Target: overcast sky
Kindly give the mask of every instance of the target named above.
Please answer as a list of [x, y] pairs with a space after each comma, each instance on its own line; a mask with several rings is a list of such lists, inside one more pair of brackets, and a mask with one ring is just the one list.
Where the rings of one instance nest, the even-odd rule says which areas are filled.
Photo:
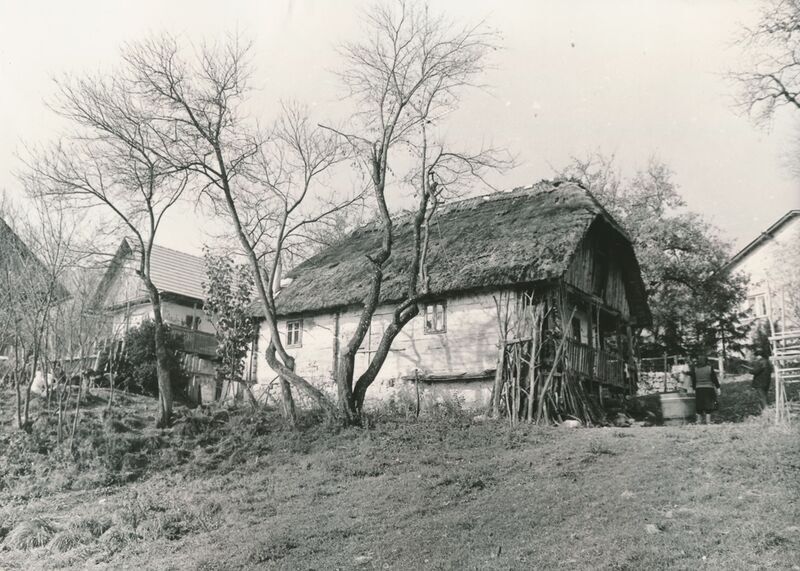
[[[800, 208], [800, 183], [785, 165], [798, 131], [796, 119], [788, 112], [778, 114], [770, 129], [756, 128], [748, 118], [740, 116], [732, 105], [735, 89], [722, 75], [744, 64], [733, 42], [740, 24], [756, 19], [756, 1], [713, 0], [551, 1], [430, 0], [431, 7], [468, 22], [483, 18], [503, 34], [505, 48], [496, 58], [497, 69], [486, 74], [490, 92], [470, 94], [448, 128], [450, 140], [487, 141], [506, 146], [519, 157], [520, 165], [497, 184], [509, 188], [548, 178], [572, 156], [594, 152], [614, 153], [628, 173], [654, 155], [669, 165], [690, 208], [709, 217], [737, 247], [745, 244], [791, 208]], [[57, 136], [61, 125], [43, 103], [53, 92], [52, 77], [62, 74], [101, 71], [115, 65], [122, 44], [164, 30], [184, 35], [188, 40], [215, 39], [234, 29], [254, 42], [255, 83], [260, 89], [254, 101], [269, 121], [279, 100], [292, 98], [310, 104], [319, 119], [334, 109], [342, 93], [331, 71], [338, 67], [335, 43], [357, 37], [360, 0], [188, 1], [83, 1], [57, 2], [0, 0], [0, 188], [18, 195], [18, 184], [11, 172], [19, 166], [15, 155], [23, 142], [36, 143]], [[187, 210], [172, 218], [168, 231], [158, 240], [165, 245], [198, 253], [204, 239], [203, 222]]]

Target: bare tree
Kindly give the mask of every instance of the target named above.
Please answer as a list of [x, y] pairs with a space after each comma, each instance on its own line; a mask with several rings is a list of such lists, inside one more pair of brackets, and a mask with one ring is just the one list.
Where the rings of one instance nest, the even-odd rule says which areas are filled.
[[320, 199], [316, 183], [335, 165], [346, 157], [337, 138], [311, 125], [300, 108], [287, 105], [273, 128], [264, 134], [249, 123], [241, 110], [249, 92], [248, 82], [251, 69], [248, 62], [249, 47], [232, 38], [223, 46], [201, 46], [194, 57], [185, 57], [175, 37], [163, 36], [128, 47], [124, 60], [136, 79], [136, 90], [146, 98], [151, 113], [164, 119], [157, 151], [177, 169], [193, 174], [201, 189], [201, 195], [212, 202], [217, 210], [226, 214], [241, 248], [253, 272], [256, 291], [264, 307], [272, 340], [266, 352], [268, 363], [280, 376], [285, 416], [293, 421], [294, 413], [291, 385], [301, 389], [319, 405], [329, 410], [334, 409], [323, 392], [294, 372], [294, 359], [285, 350], [277, 328], [273, 291], [283, 258], [299, 254], [301, 245], [311, 235], [305, 231], [353, 202], [354, 197], [342, 198], [331, 192], [328, 202]]
[[771, 118], [778, 107], [787, 106], [800, 110], [800, 0], [766, 0], [760, 14], [760, 19], [756, 25], [744, 29], [740, 43], [752, 57], [751, 70], [732, 74], [742, 87], [741, 105], [759, 121], [765, 121]]
[[33, 199], [27, 214], [16, 212], [14, 217], [20, 225], [16, 234], [0, 219], [0, 290], [4, 291], [0, 299], [0, 324], [4, 325], [7, 341], [11, 341], [16, 395], [17, 424], [19, 428], [28, 429], [30, 425], [30, 407], [32, 387], [38, 374], [45, 381], [44, 390], [49, 391], [49, 334], [52, 330], [56, 308], [68, 295], [61, 282], [71, 262], [71, 246], [76, 234], [74, 221], [69, 218], [62, 209], [50, 209], [41, 199]]
[[[482, 179], [485, 170], [510, 166], [511, 161], [496, 149], [485, 149], [472, 153], [453, 152], [436, 134], [436, 128], [458, 105], [462, 88], [474, 86], [487, 65], [487, 57], [494, 50], [498, 37], [481, 24], [461, 28], [441, 16], [432, 15], [425, 6], [400, 0], [389, 4], [376, 4], [366, 14], [362, 40], [344, 45], [345, 70], [341, 75], [357, 109], [352, 127], [336, 131], [351, 144], [371, 183], [371, 193], [378, 210], [382, 236], [381, 248], [368, 256], [371, 267], [370, 284], [356, 329], [341, 351], [336, 379], [340, 412], [346, 423], [359, 423], [365, 396], [381, 368], [396, 336], [419, 312], [419, 299], [427, 293], [426, 260], [429, 221], [447, 191], [454, 192], [466, 176]], [[415, 195], [416, 205], [412, 215], [414, 248], [405, 288], [405, 299], [394, 308], [392, 317], [366, 370], [355, 380], [355, 358], [380, 303], [385, 266], [392, 255], [395, 238], [394, 221], [386, 199], [392, 191]], [[388, 179], [403, 163], [394, 156], [408, 150], [414, 158], [407, 174], [395, 182]]]
[[159, 393], [158, 427], [168, 426], [171, 418], [173, 400], [166, 347], [160, 293], [151, 278], [151, 251], [165, 215], [180, 199], [188, 183], [188, 173], [176, 168], [153, 149], [158, 143], [165, 128], [165, 118], [149, 113], [133, 79], [123, 73], [115, 73], [113, 77], [101, 78], [88, 77], [58, 82], [59, 92], [54, 109], [73, 124], [73, 132], [52, 147], [32, 151], [26, 162], [28, 169], [20, 177], [31, 187], [38, 188], [42, 196], [56, 197], [70, 200], [73, 206], [85, 208], [102, 207], [133, 242], [137, 261], [136, 272], [147, 290], [153, 312]]

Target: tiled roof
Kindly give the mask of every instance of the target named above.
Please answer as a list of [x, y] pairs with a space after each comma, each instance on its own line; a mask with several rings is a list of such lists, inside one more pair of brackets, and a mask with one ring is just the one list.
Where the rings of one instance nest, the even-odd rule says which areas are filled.
[[[171, 293], [202, 301], [204, 297], [203, 282], [206, 274], [204, 261], [201, 257], [158, 245], [153, 245], [151, 253], [151, 278], [157, 289], [162, 293]], [[138, 298], [147, 296], [143, 284], [134, 276], [133, 271], [138, 261], [138, 255], [134, 255], [134, 240], [123, 239], [108, 267], [96, 291], [93, 303], [98, 306], [106, 306], [125, 301], [131, 301], [131, 296]], [[135, 284], [134, 291], [130, 291], [122, 285], [122, 295], [124, 299], [108, 299], [111, 286], [120, 275], [129, 275]]]
[[151, 256], [151, 279], [158, 289], [163, 292], [168, 292], [202, 300], [204, 296], [203, 283], [206, 274], [204, 261], [201, 257], [158, 245], [153, 245]]

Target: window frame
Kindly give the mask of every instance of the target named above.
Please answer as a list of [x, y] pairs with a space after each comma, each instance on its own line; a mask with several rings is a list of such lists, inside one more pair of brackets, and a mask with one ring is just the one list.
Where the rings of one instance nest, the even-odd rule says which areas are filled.
[[573, 316], [571, 323], [571, 333], [572, 339], [580, 344], [584, 344], [583, 341], [583, 324], [578, 316]]
[[[766, 294], [761, 293], [750, 296], [748, 296], [747, 301], [748, 309], [751, 313], [752, 319], [756, 319], [766, 317], [768, 313]], [[757, 310], [763, 309], [762, 314]]]
[[[302, 347], [303, 319], [286, 320], [286, 326], [285, 339], [287, 348], [291, 348]], [[291, 335], [296, 333], [296, 339], [294, 343], [292, 343]], [[296, 323], [297, 329], [290, 328], [290, 325], [295, 325]]]
[[[424, 303], [423, 321], [424, 319], [424, 334], [437, 335], [447, 333], [447, 304], [446, 300], [437, 300]], [[436, 310], [437, 306], [441, 306], [441, 329], [435, 329], [436, 319]], [[428, 316], [428, 309], [433, 307], [433, 316], [434, 328], [429, 327]]]

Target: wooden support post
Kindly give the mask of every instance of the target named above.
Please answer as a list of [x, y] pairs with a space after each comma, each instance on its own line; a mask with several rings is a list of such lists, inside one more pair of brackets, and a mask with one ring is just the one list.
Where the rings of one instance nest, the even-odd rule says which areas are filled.
[[415, 381], [415, 394], [416, 398], [415, 413], [415, 418], [419, 417], [421, 405], [420, 399], [419, 382], [419, 376], [418, 369], [415, 369], [414, 375]]
[[628, 361], [630, 376], [629, 382], [630, 394], [634, 394], [634, 388], [638, 382], [638, 374], [639, 368], [635, 357], [634, 348], [633, 332], [630, 324], [626, 324], [626, 333], [627, 337], [629, 354], [628, 357]]
[[491, 412], [493, 417], [498, 418], [500, 414], [500, 402], [503, 383], [503, 375], [505, 359], [505, 350], [506, 348], [505, 341], [501, 339], [498, 344], [499, 350], [498, 348], [497, 366], [493, 385], [492, 402], [492, 407]]
[[590, 381], [593, 381], [595, 376], [595, 358], [596, 354], [595, 347], [594, 324], [594, 305], [590, 302], [588, 306], [588, 325], [587, 344], [589, 348], [588, 363], [588, 372]]

